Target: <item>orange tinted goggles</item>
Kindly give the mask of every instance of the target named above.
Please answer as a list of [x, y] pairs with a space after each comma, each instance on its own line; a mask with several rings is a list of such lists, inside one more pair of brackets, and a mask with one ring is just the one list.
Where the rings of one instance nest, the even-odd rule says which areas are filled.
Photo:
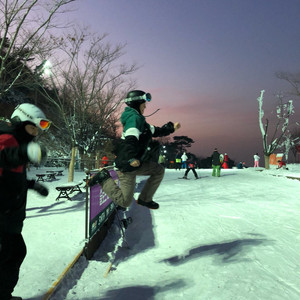
[[49, 128], [51, 124], [51, 122], [47, 120], [43, 119], [41, 121], [40, 119], [39, 126], [42, 130], [45, 130]]

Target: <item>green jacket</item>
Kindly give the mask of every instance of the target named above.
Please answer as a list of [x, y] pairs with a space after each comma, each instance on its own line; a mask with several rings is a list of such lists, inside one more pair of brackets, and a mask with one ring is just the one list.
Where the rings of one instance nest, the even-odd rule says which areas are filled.
[[152, 160], [157, 162], [158, 156], [159, 144], [152, 141], [152, 137], [157, 137], [166, 136], [174, 132], [174, 125], [171, 121], [161, 127], [156, 127], [151, 125], [146, 122], [145, 117], [132, 107], [126, 107], [121, 116], [121, 122], [123, 126], [123, 130], [121, 140], [116, 151], [116, 158], [115, 163], [117, 168], [125, 172], [129, 172], [135, 170], [135, 167], [130, 166], [131, 162], [136, 159], [140, 160], [141, 163], [147, 161]]

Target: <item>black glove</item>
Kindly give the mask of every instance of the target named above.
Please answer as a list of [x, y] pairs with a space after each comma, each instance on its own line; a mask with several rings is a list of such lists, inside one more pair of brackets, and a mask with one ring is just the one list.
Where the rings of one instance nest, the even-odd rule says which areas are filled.
[[49, 192], [47, 187], [44, 185], [37, 182], [35, 182], [32, 188], [34, 190], [39, 193], [39, 194], [43, 196], [47, 196]]

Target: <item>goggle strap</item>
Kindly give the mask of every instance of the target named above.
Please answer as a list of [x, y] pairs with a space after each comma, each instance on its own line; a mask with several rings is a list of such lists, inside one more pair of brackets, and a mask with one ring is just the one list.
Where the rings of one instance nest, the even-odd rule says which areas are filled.
[[151, 94], [147, 93], [141, 96], [136, 96], [128, 98], [127, 97], [124, 101], [125, 103], [137, 100], [144, 100], [150, 102], [151, 100]]

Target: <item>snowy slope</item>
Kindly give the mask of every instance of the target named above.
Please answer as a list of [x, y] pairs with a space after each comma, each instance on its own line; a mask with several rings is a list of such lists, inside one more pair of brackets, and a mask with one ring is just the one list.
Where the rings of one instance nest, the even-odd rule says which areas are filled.
[[[154, 200], [160, 203], [160, 209], [154, 212], [133, 203], [126, 215], [132, 217], [134, 221], [126, 232], [126, 237], [130, 248], [115, 246], [121, 243], [120, 234], [116, 223], [111, 229], [107, 237], [92, 260], [88, 261], [82, 257], [51, 299], [173, 299], [300, 299], [300, 181], [287, 179], [286, 175], [300, 177], [300, 168], [294, 164], [289, 171], [275, 170], [258, 172], [252, 168], [241, 170], [222, 170], [220, 178], [211, 177], [211, 170], [197, 170], [201, 180], [194, 180], [193, 174], [189, 173], [190, 180], [179, 180], [178, 177], [183, 175], [183, 171], [168, 170]], [[51, 190], [50, 194], [45, 200], [30, 191], [24, 236], [29, 251], [21, 270], [20, 279], [14, 294], [22, 296], [26, 299], [41, 299], [53, 283], [84, 245], [84, 193], [75, 195], [72, 201], [61, 200], [56, 202], [57, 193], [55, 186], [67, 181], [66, 170], [65, 175], [58, 180], [47, 184]], [[104, 278], [105, 273], [113, 257], [114, 263], [112, 271]], [[85, 174], [78, 172], [75, 180], [82, 180]], [[29, 175], [33, 176], [38, 171], [32, 170]], [[141, 184], [145, 177], [138, 180]]]

